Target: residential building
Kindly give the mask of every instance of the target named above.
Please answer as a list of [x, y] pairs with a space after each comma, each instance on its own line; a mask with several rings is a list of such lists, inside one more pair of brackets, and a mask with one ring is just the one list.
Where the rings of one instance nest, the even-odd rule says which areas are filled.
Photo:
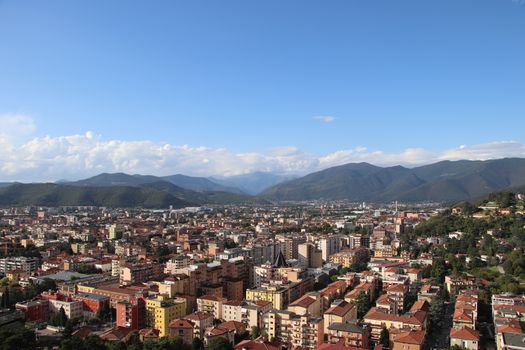
[[145, 299], [146, 321], [146, 325], [155, 329], [159, 330], [160, 337], [167, 336], [169, 333], [169, 323], [175, 319], [182, 318], [186, 313], [186, 300], [183, 298], [177, 298], [171, 299], [161, 295], [159, 295], [153, 298], [149, 298]]

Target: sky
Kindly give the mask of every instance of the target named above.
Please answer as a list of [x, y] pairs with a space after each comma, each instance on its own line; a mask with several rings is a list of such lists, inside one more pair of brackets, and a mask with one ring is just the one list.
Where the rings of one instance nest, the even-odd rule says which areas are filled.
[[0, 181], [46, 181], [83, 178], [107, 171], [161, 175], [180, 173], [201, 176], [233, 175], [261, 171], [298, 175], [345, 163], [366, 161], [374, 164], [416, 166], [446, 159], [484, 159], [525, 156], [525, 0], [274, 0], [144, 1], [124, 0], [0, 0]]

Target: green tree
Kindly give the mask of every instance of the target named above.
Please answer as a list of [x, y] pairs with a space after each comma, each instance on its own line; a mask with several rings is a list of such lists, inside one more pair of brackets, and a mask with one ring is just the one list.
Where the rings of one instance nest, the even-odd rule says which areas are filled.
[[65, 327], [66, 324], [68, 320], [67, 316], [63, 307], [61, 307], [59, 311], [52, 317], [51, 322], [53, 326], [61, 327]]
[[211, 340], [208, 345], [208, 350], [234, 350], [234, 349], [231, 343], [226, 338], [222, 337], [216, 337]]
[[353, 302], [353, 304], [355, 304], [357, 308], [357, 316], [358, 318], [362, 318], [368, 311], [371, 307], [371, 303], [369, 298], [364, 291], [361, 291]]
[[4, 338], [0, 344], [0, 348], [3, 350], [11, 350], [30, 349], [35, 348], [37, 344], [35, 335], [34, 331], [22, 327], [13, 332], [8, 332], [0, 334], [0, 339]]
[[97, 336], [95, 335], [90, 335], [85, 339], [84, 344], [86, 350], [106, 350], [107, 348], [103, 340]]
[[77, 337], [69, 337], [71, 338], [66, 338], [62, 340], [60, 346], [60, 350], [83, 350], [87, 349], [84, 346], [84, 341], [81, 339]]
[[454, 345], [450, 347], [449, 346], [449, 350], [465, 350], [465, 348], [458, 345]]
[[194, 337], [192, 341], [192, 346], [193, 350], [204, 350], [204, 344], [201, 338], [197, 337]]
[[250, 337], [251, 339], [255, 339], [259, 337], [260, 335], [260, 331], [259, 327], [255, 326], [252, 326], [251, 329], [250, 333]]
[[109, 318], [111, 314], [111, 311], [108, 303], [103, 303], [97, 312], [96, 317], [101, 320], [103, 321], [107, 321]]
[[388, 348], [390, 347], [390, 335], [388, 329], [385, 327], [383, 327], [380, 334], [379, 343]]
[[442, 326], [444, 311], [444, 300], [442, 296], [438, 296], [431, 302], [429, 310], [429, 316], [430, 328], [432, 329], [437, 328], [441, 328]]

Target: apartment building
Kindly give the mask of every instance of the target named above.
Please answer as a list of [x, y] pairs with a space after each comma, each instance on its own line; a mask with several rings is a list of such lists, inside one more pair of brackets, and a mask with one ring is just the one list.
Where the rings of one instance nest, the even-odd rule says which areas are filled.
[[275, 338], [288, 344], [293, 348], [300, 347], [304, 349], [316, 350], [319, 345], [322, 344], [324, 336], [324, 323], [323, 318], [306, 315], [297, 315], [293, 312], [282, 310], [273, 310], [263, 315], [263, 327], [267, 332], [270, 339]]
[[40, 265], [40, 259], [33, 257], [24, 257], [8, 257], [0, 259], [0, 273], [3, 273], [5, 275], [10, 271], [20, 270], [30, 274], [37, 270]]
[[181, 318], [186, 315], [186, 299], [182, 298], [177, 298], [171, 299], [165, 296], [159, 295], [155, 297], [145, 299], [146, 325], [155, 329], [159, 330], [160, 337], [167, 336], [169, 333], [169, 326], [170, 322], [176, 319]]

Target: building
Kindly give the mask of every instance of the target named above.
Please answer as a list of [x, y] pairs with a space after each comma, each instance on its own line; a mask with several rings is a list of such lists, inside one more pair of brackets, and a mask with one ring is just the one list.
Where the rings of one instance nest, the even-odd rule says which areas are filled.
[[384, 326], [388, 329], [394, 328], [407, 331], [412, 330], [422, 330], [426, 329], [427, 317], [427, 312], [422, 310], [408, 313], [401, 315], [386, 313], [374, 307], [369, 310], [369, 311], [363, 318], [363, 322], [370, 324], [371, 328], [371, 338], [374, 342], [379, 340], [381, 331]]
[[169, 338], [180, 337], [186, 344], [191, 344], [194, 337], [194, 323], [189, 320], [181, 319], [176, 319], [171, 321], [169, 325]]
[[307, 315], [297, 315], [293, 312], [281, 310], [273, 310], [263, 315], [263, 327], [267, 332], [270, 339], [276, 338], [281, 341], [289, 344], [292, 348], [296, 348], [300, 347], [306, 349], [316, 350], [319, 345], [323, 343], [324, 333], [324, 323], [322, 318], [318, 317], [314, 317]]
[[402, 332], [393, 334], [392, 339], [393, 337], [393, 350], [421, 350], [424, 348], [425, 338], [425, 330], [410, 330]]
[[176, 319], [181, 318], [186, 314], [186, 299], [178, 298], [171, 299], [164, 296], [160, 295], [153, 298], [149, 298], [145, 299], [146, 321], [146, 325], [155, 329], [159, 330], [160, 337], [167, 336], [169, 333], [169, 326], [170, 322]]
[[428, 284], [424, 284], [426, 285], [423, 285], [418, 293], [418, 300], [425, 300], [429, 303], [432, 303], [434, 299], [438, 297], [441, 291], [441, 287], [439, 286], [432, 285]]
[[404, 284], [396, 284], [398, 285], [393, 285], [389, 287], [386, 291], [386, 296], [387, 294], [389, 298], [394, 301], [397, 308], [396, 312], [400, 314], [404, 312], [405, 305], [405, 301], [408, 294], [408, 289], [409, 289], [408, 285]]
[[350, 250], [342, 251], [329, 256], [328, 259], [331, 263], [338, 264], [342, 265], [342, 266], [347, 268], [356, 263], [366, 262], [369, 256], [368, 250], [365, 248], [358, 248]]
[[183, 254], [178, 255], [172, 258], [166, 262], [166, 266], [164, 269], [164, 273], [169, 274], [174, 274], [178, 273], [176, 271], [180, 269], [188, 267], [190, 265], [190, 261], [189, 257]]
[[49, 300], [49, 308], [51, 313], [55, 313], [60, 312], [60, 309], [64, 309], [64, 311], [68, 319], [77, 319], [83, 317], [83, 306], [82, 302], [78, 301], [68, 300]]
[[498, 350], [507, 349], [516, 349], [520, 348], [520, 342], [519, 337], [525, 338], [525, 325], [522, 320], [525, 319], [525, 295], [517, 295], [509, 293], [494, 295], [492, 297], [492, 309], [493, 321], [496, 333], [495, 335], [496, 345]]
[[206, 312], [198, 311], [184, 317], [184, 319], [188, 320], [192, 322], [194, 326], [194, 336], [199, 338], [204, 339], [205, 332], [208, 328], [213, 326], [214, 316]]
[[318, 249], [316, 245], [312, 243], [302, 243], [298, 245], [298, 258], [300, 265], [306, 268], [317, 268], [322, 267], [323, 262], [322, 259], [322, 251]]
[[115, 307], [116, 309], [116, 322], [117, 326], [122, 327], [130, 328], [133, 330], [137, 330], [141, 329], [145, 327], [145, 300], [141, 297], [133, 297], [128, 300], [118, 302]]
[[228, 301], [224, 301], [222, 304], [222, 318], [226, 321], [236, 321], [241, 322], [243, 318], [242, 315], [242, 307], [245, 302], [238, 300], [232, 300]]
[[89, 317], [94, 317], [103, 307], [107, 307], [107, 310], [109, 310], [109, 298], [105, 296], [95, 294], [85, 293], [80, 293], [76, 295], [75, 294], [74, 299], [81, 302], [83, 306], [84, 316]]
[[147, 282], [155, 277], [159, 276], [163, 273], [163, 269], [162, 265], [158, 264], [150, 263], [142, 263], [138, 264], [120, 266], [120, 285], [130, 285], [142, 282]]
[[289, 295], [287, 289], [282, 286], [274, 285], [252, 289], [248, 289], [246, 292], [246, 299], [252, 301], [259, 301], [259, 300], [271, 302], [274, 308], [278, 310], [282, 310], [286, 308], [289, 302]]
[[122, 238], [122, 236], [125, 230], [125, 227], [121, 225], [114, 224], [110, 226], [108, 230], [108, 238], [111, 240], [116, 240]]
[[197, 298], [197, 310], [208, 313], [213, 315], [213, 317], [217, 319], [221, 319], [222, 317], [223, 304], [227, 300], [224, 298], [208, 295], [204, 295], [204, 296]]
[[6, 275], [10, 271], [15, 271], [19, 270], [30, 274], [37, 270], [40, 265], [40, 259], [33, 257], [26, 257], [20, 256], [22, 257], [8, 257], [0, 259], [0, 273]]
[[25, 317], [23, 312], [19, 310], [0, 309], [0, 331], [9, 330], [19, 329], [19, 328], [24, 326], [24, 321]]
[[294, 259], [298, 259], [299, 251], [298, 249], [300, 244], [306, 243], [306, 238], [303, 236], [294, 236], [292, 237], [283, 237], [279, 238], [281, 245], [281, 250], [286, 260]]
[[[323, 316], [324, 320], [325, 333], [329, 334], [329, 326], [335, 323], [340, 323], [345, 324], [357, 321], [357, 308], [355, 305], [344, 300], [337, 299], [333, 301], [329, 309], [325, 311]], [[347, 345], [345, 341], [346, 346]]]
[[351, 323], [343, 323], [335, 322], [326, 327], [327, 329], [328, 342], [334, 344], [341, 342], [345, 346], [347, 346], [364, 349], [369, 349], [370, 332], [371, 332], [370, 328], [367, 324]]
[[20, 311], [24, 312], [26, 321], [37, 322], [46, 321], [49, 317], [49, 300], [35, 300], [33, 301], [20, 302], [15, 305], [16, 310], [20, 310]]
[[326, 236], [318, 240], [317, 244], [322, 253], [322, 257], [323, 261], [329, 261], [329, 257], [334, 254], [340, 251], [341, 241], [340, 237], [337, 235], [334, 235], [330, 236]]
[[450, 333], [450, 345], [452, 346], [456, 345], [463, 348], [467, 350], [478, 350], [479, 346], [480, 337], [480, 333], [476, 330], [469, 327], [464, 327], [460, 329], [451, 328]]

